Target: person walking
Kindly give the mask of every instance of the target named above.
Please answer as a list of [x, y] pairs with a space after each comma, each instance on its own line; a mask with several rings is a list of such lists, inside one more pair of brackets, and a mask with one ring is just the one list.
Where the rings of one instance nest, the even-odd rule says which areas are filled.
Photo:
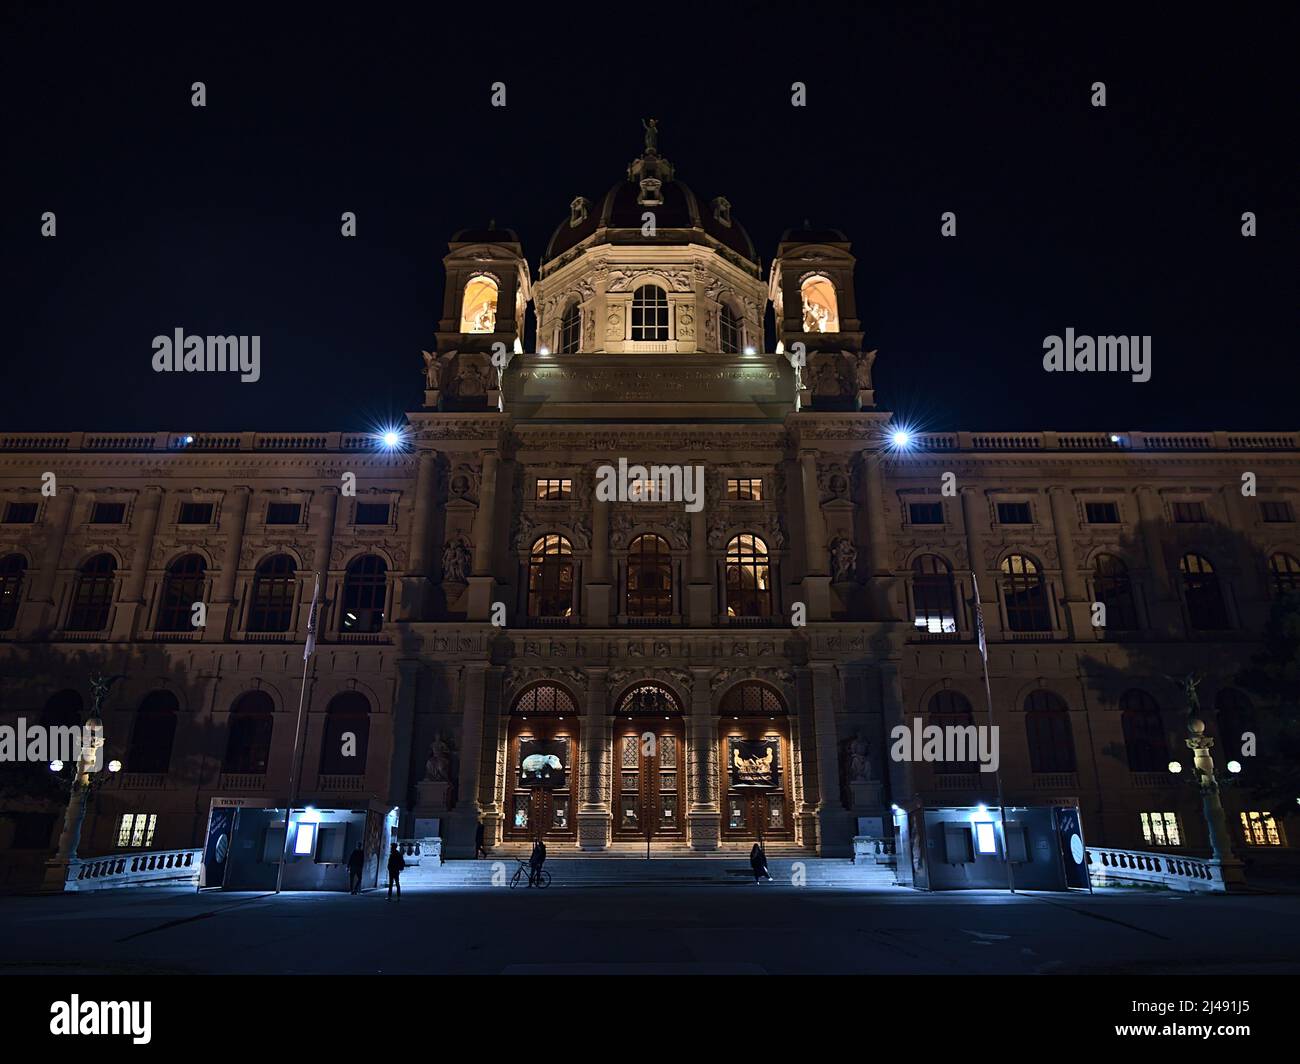
[[485, 828], [484, 823], [480, 820], [477, 825], [475, 836], [475, 860], [481, 856], [486, 858], [486, 852], [484, 844], [485, 832]]
[[765, 850], [760, 841], [756, 841], [751, 850], [750, 857], [750, 863], [756, 885], [760, 882], [761, 878], [766, 878], [769, 882], [772, 878], [767, 868], [767, 862]]
[[538, 880], [546, 859], [546, 847], [540, 836], [536, 840], [530, 858], [530, 873], [528, 886], [532, 888]]
[[350, 893], [355, 895], [360, 893], [361, 881], [365, 861], [362, 846], [358, 843], [348, 858], [347, 865], [349, 873]]
[[400, 874], [406, 866], [404, 859], [399, 850], [397, 843], [392, 843], [387, 864], [389, 874], [388, 891], [388, 900], [392, 900], [394, 887], [396, 889], [398, 898], [400, 902]]

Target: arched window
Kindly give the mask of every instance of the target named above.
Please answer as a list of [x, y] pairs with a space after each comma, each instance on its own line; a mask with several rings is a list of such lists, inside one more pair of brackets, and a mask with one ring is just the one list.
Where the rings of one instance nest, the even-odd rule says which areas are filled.
[[66, 626], [66, 630], [98, 632], [107, 627], [113, 597], [116, 563], [111, 555], [104, 553], [94, 556], [86, 561], [79, 570]]
[[370, 705], [366, 696], [355, 690], [337, 694], [328, 704], [321, 751], [320, 773], [330, 775], [364, 775], [366, 770], [370, 713]]
[[566, 309], [561, 320], [558, 349], [558, 353], [563, 354], [577, 353], [581, 345], [581, 311], [579, 305], [575, 301]]
[[136, 713], [126, 760], [126, 771], [134, 773], [167, 773], [170, 766], [179, 709], [175, 694], [166, 690], [155, 690], [145, 697]]
[[250, 691], [241, 696], [232, 708], [228, 726], [228, 739], [222, 770], [227, 773], [266, 774], [273, 730], [273, 703], [269, 695], [261, 691]]
[[719, 329], [720, 349], [722, 353], [734, 354], [741, 351], [743, 336], [740, 320], [728, 304], [722, 303], [720, 308]]
[[1097, 554], [1093, 567], [1093, 587], [1094, 601], [1105, 605], [1105, 629], [1117, 631], [1137, 631], [1138, 623], [1132, 585], [1126, 565], [1120, 558], [1109, 554]]
[[248, 632], [287, 632], [291, 627], [296, 578], [296, 567], [291, 557], [285, 554], [277, 554], [266, 559], [258, 565], [253, 582], [252, 599], [248, 621]]
[[1033, 560], [1023, 555], [1011, 554], [1001, 562], [1002, 588], [1008, 626], [1013, 632], [1038, 632], [1051, 630], [1051, 619], [1046, 590], [1040, 570]]
[[628, 549], [626, 614], [633, 617], [667, 617], [672, 615], [673, 607], [671, 551], [668, 542], [657, 535], [642, 535], [633, 540]]
[[1254, 708], [1249, 698], [1240, 690], [1233, 688], [1223, 688], [1217, 693], [1215, 702], [1217, 725], [1218, 746], [1224, 759], [1235, 759], [1242, 755], [1243, 735], [1257, 731]]
[[772, 611], [768, 547], [762, 539], [750, 534], [743, 534], [733, 538], [727, 545], [726, 558], [726, 605], [728, 617], [745, 617], [764, 618], [770, 616]]
[[191, 553], [175, 559], [169, 567], [162, 583], [156, 630], [163, 632], [193, 631], [193, 604], [204, 599], [206, 568], [204, 559], [200, 555]]
[[498, 283], [491, 276], [480, 274], [471, 277], [466, 284], [462, 304], [460, 333], [492, 333], [496, 331], [496, 323], [498, 292]]
[[633, 341], [667, 341], [669, 337], [669, 306], [666, 294], [663, 289], [655, 285], [642, 285], [634, 293], [632, 306], [631, 337]]
[[1269, 560], [1269, 567], [1273, 586], [1274, 594], [1278, 596], [1293, 595], [1300, 591], [1300, 561], [1290, 554], [1282, 553], [1274, 553]]
[[377, 555], [370, 554], [354, 559], [347, 567], [344, 585], [340, 628], [341, 632], [376, 633], [383, 628], [387, 585], [385, 561]]
[[839, 331], [838, 308], [835, 287], [829, 279], [821, 275], [812, 275], [804, 280], [801, 285], [803, 328], [804, 333], [826, 333]]
[[935, 693], [929, 701], [928, 710], [928, 723], [943, 728], [961, 728], [965, 751], [971, 756], [961, 761], [941, 760], [935, 764], [935, 774], [944, 775], [972, 773], [979, 771], [977, 734], [975, 728], [973, 709], [967, 698], [959, 692], [945, 689]]
[[528, 616], [535, 618], [571, 618], [573, 611], [574, 567], [571, 544], [565, 537], [558, 535], [545, 535], [535, 541], [530, 554], [528, 588]]
[[26, 570], [26, 558], [17, 554], [10, 554], [0, 560], [0, 631], [6, 631], [14, 628], [21, 599], [22, 586]]
[[931, 554], [917, 556], [912, 565], [913, 575], [914, 627], [933, 633], [957, 633], [955, 598], [951, 569], [944, 558]]
[[719, 712], [725, 716], [733, 716], [755, 715], [772, 717], [786, 714], [787, 710], [783, 697], [775, 689], [759, 681], [742, 681], [727, 690], [720, 701]]
[[512, 708], [512, 714], [524, 716], [535, 713], [539, 714], [572, 715], [577, 714], [577, 705], [572, 695], [564, 688], [554, 684], [540, 683], [527, 688], [518, 695]]
[[667, 688], [659, 684], [647, 683], [636, 686], [625, 692], [619, 700], [615, 711], [618, 716], [652, 715], [681, 715], [682, 708], [675, 694]]
[[1129, 690], [1120, 699], [1121, 719], [1129, 769], [1134, 772], [1156, 773], [1166, 771], [1169, 759], [1167, 739], [1159, 707], [1150, 695], [1140, 690]]
[[1182, 579], [1190, 626], [1196, 630], [1223, 630], [1228, 628], [1226, 610], [1216, 574], [1209, 560], [1198, 554], [1189, 553], [1180, 558], [1179, 567]]
[[1063, 700], [1056, 694], [1043, 690], [1035, 690], [1025, 700], [1025, 722], [1031, 768], [1033, 773], [1072, 773], [1076, 771], [1075, 749], [1068, 710]]

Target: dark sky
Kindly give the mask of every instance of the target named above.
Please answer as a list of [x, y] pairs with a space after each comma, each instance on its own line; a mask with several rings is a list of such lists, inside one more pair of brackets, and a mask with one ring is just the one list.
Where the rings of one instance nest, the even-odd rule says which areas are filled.
[[[575, 194], [599, 197], [641, 150], [641, 117], [660, 118], [660, 149], [701, 198], [726, 194], [768, 266], [782, 230], [805, 219], [845, 230], [858, 257], [857, 293], [882, 405], [934, 429], [1297, 429], [1297, 16], [1276, 5], [1250, 13], [1157, 7], [1151, 16], [1083, 4], [1076, 15], [996, 5], [618, 4], [596, 7], [476, 5], [315, 5], [277, 23], [261, 6], [195, 5], [148, 16], [115, 4], [86, 9], [5, 3], [0, 42], [6, 194], [0, 220], [4, 357], [0, 430], [364, 429], [420, 404], [422, 359], [440, 316], [446, 240], [456, 229], [494, 219], [519, 231], [534, 274], [545, 242]], [[262, 336], [262, 380], [254, 385], [204, 374], [154, 374], [151, 338], [173, 330]], [[1152, 335], [1153, 380], [1043, 373], [1042, 338], [1065, 331]], [[958, 238], [939, 237], [944, 210], [958, 212]], [[342, 211], [358, 213], [358, 238], [339, 236]], [[40, 214], [57, 212], [58, 237], [40, 237]], [[1258, 214], [1258, 237], [1239, 235], [1243, 210]], [[506, 82], [508, 107], [490, 107], [491, 82]], [[808, 107], [789, 105], [793, 80], [807, 83]], [[208, 107], [190, 106], [192, 81], [207, 83]], [[1106, 82], [1108, 107], [1089, 106], [1094, 80]]]

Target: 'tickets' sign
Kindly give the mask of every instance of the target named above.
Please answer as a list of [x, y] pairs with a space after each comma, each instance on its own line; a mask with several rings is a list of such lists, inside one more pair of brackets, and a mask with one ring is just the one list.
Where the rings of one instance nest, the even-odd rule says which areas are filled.
[[779, 775], [780, 771], [779, 756], [780, 743], [776, 737], [770, 736], [759, 740], [752, 740], [733, 737], [729, 739], [728, 762], [731, 788], [775, 788], [779, 786]]
[[567, 763], [568, 739], [549, 739], [520, 738], [519, 742], [520, 750], [520, 787], [539, 787], [555, 789], [564, 788]]

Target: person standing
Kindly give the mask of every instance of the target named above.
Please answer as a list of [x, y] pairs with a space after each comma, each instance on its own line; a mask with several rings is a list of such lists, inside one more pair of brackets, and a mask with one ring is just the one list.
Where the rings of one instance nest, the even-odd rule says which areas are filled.
[[528, 886], [533, 887], [538, 881], [546, 859], [546, 846], [539, 835], [535, 842], [530, 859], [530, 874]]
[[349, 873], [350, 893], [354, 895], [359, 894], [364, 866], [364, 854], [361, 846], [358, 842], [348, 859], [347, 864]]
[[486, 852], [484, 844], [485, 834], [485, 824], [480, 820], [476, 826], [475, 841], [475, 860], [481, 856], [486, 858]]
[[389, 873], [388, 894], [388, 900], [392, 899], [394, 887], [396, 889], [398, 898], [400, 902], [400, 875], [405, 866], [405, 862], [397, 843], [392, 843], [387, 865]]

